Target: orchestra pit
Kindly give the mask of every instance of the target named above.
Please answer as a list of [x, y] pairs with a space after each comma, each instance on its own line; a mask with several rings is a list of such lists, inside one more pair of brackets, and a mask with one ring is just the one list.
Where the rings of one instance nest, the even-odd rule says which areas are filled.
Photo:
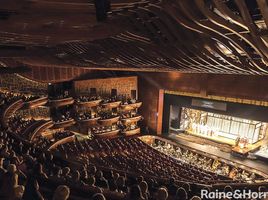
[[262, 0], [0, 0], [0, 200], [187, 200], [246, 199], [253, 200], [268, 199], [268, 0]]

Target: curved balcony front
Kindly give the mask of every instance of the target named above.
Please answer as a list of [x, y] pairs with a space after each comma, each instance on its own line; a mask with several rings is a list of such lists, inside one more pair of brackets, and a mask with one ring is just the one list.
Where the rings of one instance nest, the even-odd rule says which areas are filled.
[[132, 130], [128, 130], [121, 132], [126, 136], [130, 136], [138, 134], [140, 134], [140, 129], [138, 126], [138, 128]]
[[60, 145], [71, 142], [75, 141], [75, 135], [71, 135], [73, 136], [69, 136], [58, 141], [52, 144], [48, 149], [48, 150], [52, 150], [56, 148]]
[[50, 119], [49, 121], [41, 120], [38, 125], [34, 130], [34, 131], [30, 133], [28, 137], [30, 141], [33, 141], [37, 136], [41, 135], [41, 133], [50, 128], [53, 127], [53, 123]]
[[137, 116], [128, 118], [122, 118], [121, 120], [124, 125], [125, 125], [137, 122], [140, 120], [141, 120], [142, 116], [140, 115]]
[[20, 99], [10, 104], [10, 105], [5, 108], [1, 115], [1, 122], [4, 127], [8, 127], [8, 121], [11, 116], [14, 115], [15, 112], [20, 109], [24, 106], [24, 101], [21, 99]]
[[47, 104], [48, 100], [48, 97], [43, 97], [36, 99], [26, 102], [25, 103], [25, 107], [28, 109], [32, 109], [36, 108], [40, 106], [42, 106], [46, 104]]
[[126, 111], [128, 111], [136, 109], [140, 107], [141, 107], [142, 103], [143, 102], [136, 102], [138, 103], [128, 104], [124, 104], [120, 105], [121, 110]]
[[114, 102], [103, 103], [100, 105], [104, 108], [109, 108], [110, 109], [119, 107], [121, 103], [121, 101], [116, 101]]
[[100, 125], [105, 126], [111, 126], [113, 124], [118, 122], [120, 118], [121, 117], [118, 116], [114, 117], [106, 119], [99, 119], [98, 122]]
[[103, 100], [93, 100], [91, 101], [76, 101], [76, 104], [80, 107], [86, 107], [91, 108], [89, 107], [94, 107], [98, 106], [101, 102]]
[[77, 124], [78, 123], [82, 126], [95, 126], [100, 118], [101, 117], [98, 117], [94, 118], [80, 120], [77, 120]]
[[121, 130], [117, 129], [115, 130], [109, 131], [101, 133], [94, 133], [94, 135], [98, 138], [110, 138], [117, 137], [119, 135], [119, 131]]
[[54, 122], [54, 124], [53, 128], [64, 128], [69, 127], [75, 124], [76, 123], [74, 119], [71, 119], [67, 120], [58, 122]]
[[48, 102], [48, 106], [53, 107], [59, 107], [68, 105], [72, 105], [74, 103], [74, 99], [71, 97], [67, 97], [69, 98], [58, 99], [52, 100], [54, 99], [49, 99]]

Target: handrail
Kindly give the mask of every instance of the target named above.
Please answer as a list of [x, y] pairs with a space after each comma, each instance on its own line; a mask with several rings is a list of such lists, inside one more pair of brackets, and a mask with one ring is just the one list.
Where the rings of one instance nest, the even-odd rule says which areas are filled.
[[[7, 122], [9, 117], [13, 114], [18, 110], [23, 107], [23, 105], [24, 101], [21, 99], [19, 99], [12, 103], [7, 107], [5, 109], [2, 113], [1, 117], [2, 125], [5, 127], [7, 127]], [[12, 114], [11, 114], [8, 116], [7, 117], [7, 112], [8, 114], [11, 110], [12, 112], [12, 109], [14, 109], [12, 113]]]
[[66, 143], [75, 141], [75, 135], [71, 135], [73, 136], [69, 136], [58, 141], [52, 144], [48, 149], [48, 151], [49, 151], [56, 148], [58, 146], [62, 144], [65, 144]]
[[35, 129], [29, 137], [29, 140], [32, 141], [33, 141], [34, 138], [42, 131], [42, 132], [46, 129], [51, 128], [53, 126], [53, 122], [50, 120], [48, 121], [44, 121], [44, 123]]

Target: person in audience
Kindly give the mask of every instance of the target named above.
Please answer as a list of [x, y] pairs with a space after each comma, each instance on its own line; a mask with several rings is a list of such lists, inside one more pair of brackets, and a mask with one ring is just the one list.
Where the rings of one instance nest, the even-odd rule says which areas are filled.
[[101, 193], [97, 193], [92, 196], [91, 200], [106, 200], [105, 196]]
[[22, 197], [22, 200], [31, 200], [29, 199], [36, 200], [44, 200], [43, 196], [42, 195], [39, 190], [39, 185], [36, 179], [34, 178], [36, 177], [28, 177], [26, 184], [24, 193]]
[[96, 187], [95, 186], [96, 181], [94, 176], [90, 176], [87, 180], [86, 184], [90, 186]]
[[116, 181], [117, 190], [118, 192], [123, 193], [127, 191], [127, 186], [125, 184], [125, 178], [123, 176], [119, 176]]
[[57, 182], [62, 181], [62, 177], [61, 179], [62, 173], [62, 169], [60, 167], [56, 167], [58, 168], [55, 168], [55, 172], [48, 178], [50, 179]]
[[18, 166], [22, 163], [16, 155], [17, 154], [13, 151], [12, 150], [9, 156], [10, 164], [14, 164], [14, 165]]
[[75, 170], [73, 174], [71, 179], [70, 180], [71, 182], [69, 183], [76, 185], [77, 186], [81, 186], [86, 184], [81, 180], [80, 179], [80, 174], [78, 170]]
[[142, 195], [141, 189], [140, 189], [139, 185], [135, 185], [131, 186], [128, 194], [126, 200], [145, 200], [145, 199]]
[[191, 187], [189, 183], [185, 183], [181, 186], [187, 191], [185, 192], [190, 193], [191, 191]]
[[168, 198], [168, 192], [166, 188], [164, 187], [160, 187], [157, 191], [157, 195], [155, 199], [158, 200], [167, 200]]
[[12, 181], [11, 185], [12, 183], [12, 188], [11, 192], [12, 190], [11, 194], [12, 198], [11, 199], [17, 200], [21, 199], [25, 189], [26, 188], [22, 185], [18, 185], [18, 175], [16, 174], [15, 173], [13, 177], [12, 175], [12, 180], [10, 181]]
[[175, 182], [175, 179], [173, 178], [171, 178], [169, 182], [168, 189], [168, 193], [172, 196], [174, 196], [176, 194], [178, 187]]
[[176, 200], [187, 200], [188, 199], [188, 195], [185, 189], [181, 187], [177, 189], [175, 197]]
[[8, 166], [7, 170], [4, 174], [1, 181], [2, 181], [2, 187], [0, 189], [0, 199], [6, 199], [8, 200], [14, 198], [14, 189], [15, 181], [13, 180], [17, 179], [18, 175], [16, 173], [16, 166], [12, 164]]
[[70, 190], [68, 186], [64, 185], [59, 185], [56, 189], [53, 196], [53, 200], [66, 200], [68, 199], [70, 194]]
[[3, 177], [6, 172], [6, 171], [3, 166], [4, 158], [0, 158], [0, 189], [3, 183]]
[[43, 170], [43, 165], [41, 163], [37, 163], [34, 168], [34, 172], [33, 170], [34, 175], [35, 175], [42, 178], [47, 179], [48, 177], [44, 171]]
[[148, 185], [146, 181], [143, 181], [139, 183], [140, 188], [142, 193], [142, 195], [144, 198], [144, 199], [148, 200], [150, 195], [148, 189]]
[[95, 175], [97, 171], [96, 166], [93, 165], [89, 167], [89, 174], [91, 175]]
[[4, 158], [8, 158], [10, 155], [9, 150], [7, 146], [4, 146], [1, 151], [0, 153], [0, 157], [1, 156]]
[[71, 179], [70, 172], [70, 168], [68, 167], [64, 167], [62, 170], [62, 178], [66, 181]]
[[233, 188], [229, 185], [227, 185], [224, 187], [224, 191], [225, 193], [229, 192], [233, 192]]
[[137, 179], [137, 184], [142, 183], [140, 182], [144, 181], [144, 177], [142, 176], [138, 176]]
[[108, 181], [103, 177], [103, 172], [99, 170], [98, 172], [97, 170], [96, 177], [96, 186], [100, 186], [98, 187], [109, 189]]
[[108, 177], [107, 178], [109, 186], [109, 189], [112, 191], [116, 191], [117, 190], [117, 186], [116, 182], [118, 178], [119, 177], [115, 177], [115, 175], [113, 171], [112, 170], [108, 172]]
[[203, 200], [198, 196], [194, 196], [190, 199], [193, 200]]

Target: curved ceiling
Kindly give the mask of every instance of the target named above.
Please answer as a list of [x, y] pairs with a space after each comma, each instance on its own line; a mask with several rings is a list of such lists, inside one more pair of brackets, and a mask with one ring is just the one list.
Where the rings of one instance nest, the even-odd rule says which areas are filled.
[[92, 69], [139, 71], [176, 71], [190, 73], [202, 73], [264, 75], [268, 74], [268, 4], [266, 0], [164, 0], [160, 1], [154, 0], [147, 1], [121, 0], [111, 1], [111, 10], [108, 14], [108, 19], [104, 22], [97, 22], [95, 16], [95, 9], [93, 1], [80, 0], [2, 0], [0, 11], [0, 61], [12, 60], [21, 65], [31, 67], [72, 67]]

